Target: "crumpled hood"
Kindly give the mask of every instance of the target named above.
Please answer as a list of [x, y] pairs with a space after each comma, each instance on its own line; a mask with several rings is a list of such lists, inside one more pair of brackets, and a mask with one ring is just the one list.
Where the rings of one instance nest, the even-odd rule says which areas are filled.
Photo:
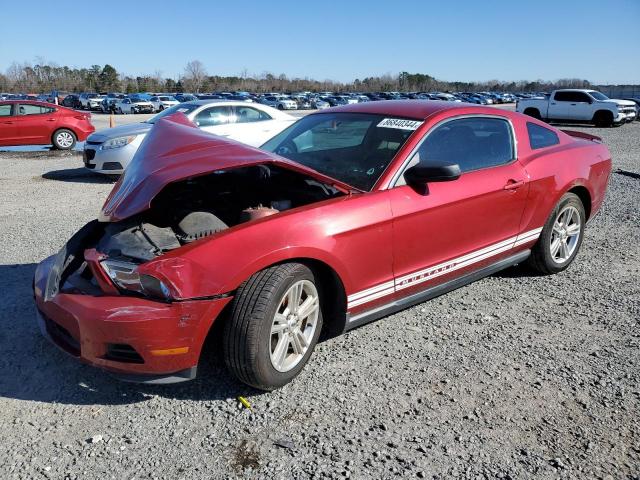
[[261, 164], [273, 164], [302, 173], [347, 192], [353, 188], [345, 184], [283, 157], [228, 139], [210, 134], [197, 128], [183, 113], [176, 113], [159, 120], [149, 132], [123, 174], [115, 185], [104, 204], [99, 218], [101, 222], [123, 220], [149, 208], [152, 200], [167, 184], [177, 181], [210, 173], [215, 171]]
[[90, 142], [103, 142], [110, 139], [126, 136], [134, 135], [145, 134], [150, 130], [153, 125], [149, 123], [135, 123], [133, 124], [123, 125], [103, 130], [100, 131], [89, 136], [87, 140]]

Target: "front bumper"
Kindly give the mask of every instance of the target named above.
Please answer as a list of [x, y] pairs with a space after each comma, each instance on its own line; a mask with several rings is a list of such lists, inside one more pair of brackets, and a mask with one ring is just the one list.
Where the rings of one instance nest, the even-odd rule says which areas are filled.
[[[45, 294], [48, 280], [56, 260], [56, 256], [52, 256], [40, 263], [36, 270], [34, 280], [34, 297], [38, 312], [38, 320], [43, 335], [72, 357], [105, 370], [125, 381], [156, 383], [173, 383], [194, 378], [202, 347], [211, 326], [232, 297], [164, 303], [137, 297], [118, 295], [93, 295], [63, 290], [47, 300]], [[128, 355], [114, 356], [114, 346]]]
[[151, 113], [155, 112], [155, 108], [152, 106], [145, 106], [141, 107], [132, 107], [132, 112], [136, 114]]
[[618, 112], [618, 115], [614, 118], [614, 123], [619, 124], [621, 124], [627, 122], [631, 122], [635, 120], [636, 118], [636, 112], [634, 111], [629, 111], [627, 112]]

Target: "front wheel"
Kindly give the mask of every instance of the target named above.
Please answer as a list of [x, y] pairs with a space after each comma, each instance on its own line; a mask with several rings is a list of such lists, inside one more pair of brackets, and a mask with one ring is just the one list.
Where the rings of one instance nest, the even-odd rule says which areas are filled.
[[67, 129], [60, 129], [55, 132], [52, 137], [52, 141], [53, 145], [56, 149], [63, 150], [70, 150], [75, 146], [76, 142], [76, 138], [75, 134], [71, 131]]
[[273, 266], [255, 274], [239, 288], [233, 302], [231, 314], [225, 325], [224, 336], [224, 357], [228, 368], [241, 381], [256, 388], [269, 391], [289, 383], [301, 372], [310, 357], [319, 337], [322, 326], [320, 291], [313, 273], [307, 266], [297, 263], [289, 263]]
[[534, 269], [544, 274], [554, 274], [566, 269], [573, 261], [578, 252], [582, 242], [586, 218], [584, 207], [579, 197], [572, 193], [566, 193], [559, 201], [544, 226], [538, 241], [532, 250], [529, 262]]
[[593, 122], [596, 127], [605, 128], [614, 126], [614, 118], [613, 114], [609, 111], [599, 111], [594, 115]]
[[536, 119], [541, 120], [541, 116], [539, 110], [535, 108], [526, 108], [523, 113]]

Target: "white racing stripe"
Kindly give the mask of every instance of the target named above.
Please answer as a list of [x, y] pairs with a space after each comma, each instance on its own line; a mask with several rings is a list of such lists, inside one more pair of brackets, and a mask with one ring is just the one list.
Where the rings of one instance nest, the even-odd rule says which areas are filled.
[[539, 237], [542, 227], [523, 233], [479, 250], [434, 266], [402, 276], [348, 296], [348, 309], [367, 303], [391, 294], [397, 291], [417, 285], [446, 274], [463, 268], [504, 252], [521, 245], [535, 240]]

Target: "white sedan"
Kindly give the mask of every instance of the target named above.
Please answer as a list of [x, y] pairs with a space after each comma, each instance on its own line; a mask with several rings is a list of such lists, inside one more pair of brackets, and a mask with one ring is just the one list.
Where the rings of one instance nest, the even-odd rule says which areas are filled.
[[181, 103], [172, 96], [162, 95], [154, 96], [149, 99], [149, 102], [152, 103], [156, 112], [159, 112], [176, 105]]
[[99, 131], [90, 135], [85, 143], [83, 156], [85, 167], [91, 171], [106, 174], [120, 174], [126, 168], [148, 132], [158, 119], [177, 112], [181, 112], [201, 129], [213, 134], [226, 137], [252, 146], [258, 147], [296, 121], [296, 118], [269, 106], [254, 103], [250, 104], [242, 101], [201, 100], [182, 103], [164, 110], [145, 122], [125, 125]]

